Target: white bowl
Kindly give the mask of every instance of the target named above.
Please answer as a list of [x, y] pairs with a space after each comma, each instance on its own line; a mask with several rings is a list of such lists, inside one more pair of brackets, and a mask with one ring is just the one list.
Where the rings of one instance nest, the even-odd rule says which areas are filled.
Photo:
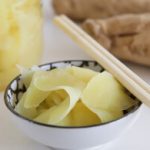
[[[48, 125], [36, 122], [25, 118], [16, 112], [15, 111], [14, 109], [19, 100], [21, 96], [26, 90], [26, 88], [21, 81], [20, 75], [11, 82], [5, 92], [5, 98], [4, 96], [6, 106], [10, 110], [10, 114], [12, 117], [15, 123], [26, 135], [35, 140], [43, 144], [56, 149], [73, 150], [77, 150], [91, 148], [95, 148], [111, 142], [116, 139], [123, 133], [133, 124], [136, 119], [138, 115], [139, 109], [141, 104], [139, 102], [139, 105], [135, 107], [129, 112], [120, 119], [106, 123], [103, 124], [84, 127], [61, 127], [52, 125]], [[70, 65], [78, 66], [83, 67], [89, 68], [98, 71], [103, 71], [104, 69], [98, 65], [95, 61], [73, 60], [69, 61], [63, 61], [50, 63], [43, 65], [39, 66], [43, 70], [50, 70], [54, 68], [60, 67], [64, 67]]]

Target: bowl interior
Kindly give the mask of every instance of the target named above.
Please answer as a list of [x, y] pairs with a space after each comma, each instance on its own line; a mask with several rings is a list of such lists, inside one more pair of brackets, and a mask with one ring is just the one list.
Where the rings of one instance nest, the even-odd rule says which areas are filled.
[[[8, 86], [5, 92], [5, 98], [4, 96], [5, 102], [5, 103], [8, 108], [11, 112], [20, 116], [15, 110], [14, 110], [24, 92], [26, 92], [26, 88], [24, 84], [23, 84], [21, 79], [21, 75], [19, 75], [13, 80], [12, 81]], [[74, 66], [86, 68], [94, 70], [98, 72], [100, 72], [104, 71], [104, 68], [100, 66], [97, 62], [93, 61], [83, 60], [72, 60], [70, 61], [61, 61], [49, 63], [42, 65], [39, 66], [41, 70], [48, 71], [57, 68], [63, 68], [69, 66]], [[124, 111], [125, 116], [132, 112], [134, 112], [141, 104], [141, 102], [140, 101], [136, 101], [138, 102], [137, 105], [134, 106], [128, 110]], [[137, 100], [130, 92], [129, 94], [133, 99]], [[21, 116], [21, 117], [25, 119], [25, 118]]]

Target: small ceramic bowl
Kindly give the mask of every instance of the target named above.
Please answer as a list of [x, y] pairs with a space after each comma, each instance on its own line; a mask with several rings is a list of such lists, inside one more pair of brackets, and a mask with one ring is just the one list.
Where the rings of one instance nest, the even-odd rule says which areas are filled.
[[[119, 137], [122, 133], [123, 133], [133, 124], [137, 117], [141, 103], [139, 101], [139, 105], [135, 106], [120, 119], [106, 123], [105, 123], [98, 125], [89, 126], [83, 127], [63, 127], [51, 125], [48, 125], [36, 122], [23, 117], [14, 110], [14, 109], [18, 102], [22, 94], [26, 91], [26, 87], [23, 84], [21, 80], [20, 76], [18, 76], [10, 83], [5, 92], [5, 97], [4, 95], [5, 103], [15, 123], [26, 135], [35, 140], [43, 144], [56, 149], [73, 150], [87, 149], [99, 147], [112, 141]], [[43, 70], [49, 70], [60, 67], [65, 67], [69, 65], [71, 65], [88, 68], [101, 72], [105, 70], [94, 61], [72, 60], [70, 61], [66, 61], [54, 62], [42, 65], [39, 67]]]

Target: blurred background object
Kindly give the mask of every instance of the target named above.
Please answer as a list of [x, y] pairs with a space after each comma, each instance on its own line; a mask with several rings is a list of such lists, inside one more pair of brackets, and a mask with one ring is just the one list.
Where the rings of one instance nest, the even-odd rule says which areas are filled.
[[42, 47], [43, 36], [42, 38], [43, 30], [42, 25], [43, 19], [42, 15], [41, 2], [40, 0], [24, 0], [20, 1], [12, 0], [0, 0], [0, 90], [3, 90], [13, 77], [17, 75], [19, 72], [16, 66], [16, 63], [25, 67], [29, 67], [35, 64], [38, 64], [41, 57], [43, 46]]
[[82, 21], [89, 18], [106, 18], [112, 16], [129, 13], [134, 13], [136, 14], [150, 12], [150, 1], [148, 0], [53, 0], [53, 6], [57, 14], [65, 14], [74, 20]]
[[136, 63], [145, 65], [150, 66], [150, 42], [149, 38], [150, 32], [150, 13], [146, 13], [148, 14], [129, 14], [119, 15], [114, 17], [110, 17], [105, 19], [88, 19], [82, 24], [82, 28], [87, 32], [96, 40], [100, 43], [112, 53], [119, 58]]
[[78, 23], [80, 22], [80, 24], [84, 30], [88, 33], [96, 40], [106, 48], [112, 53], [120, 59], [136, 63], [148, 66], [150, 66], [150, 43], [149, 39], [150, 27], [150, 1], [148, 0], [91, 0], [53, 0], [52, 3], [54, 9], [57, 14], [65, 14]]

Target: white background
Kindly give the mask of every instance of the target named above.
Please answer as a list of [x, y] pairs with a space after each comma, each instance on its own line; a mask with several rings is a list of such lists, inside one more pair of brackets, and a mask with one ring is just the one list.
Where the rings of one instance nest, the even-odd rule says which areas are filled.
[[[50, 3], [48, 0], [44, 0], [45, 16], [44, 33], [45, 49], [43, 59], [41, 63], [44, 63], [58, 60], [73, 59], [91, 59], [79, 48], [63, 33], [60, 30], [53, 26], [51, 19], [53, 17], [53, 13], [51, 8], [50, 7]], [[24, 134], [18, 129], [15, 126], [11, 120], [9, 114], [10, 113], [6, 108], [4, 105], [3, 98], [3, 93], [0, 93], [0, 150], [50, 150], [50, 149], [31, 140], [24, 136]], [[133, 126], [128, 131], [125, 135], [124, 135], [116, 142], [110, 146], [106, 148], [103, 149], [106, 150], [150, 150], [150, 109], [143, 105], [142, 108], [141, 112], [139, 117]], [[128, 63], [127, 65], [147, 82], [150, 84], [150, 68], [131, 64]]]

